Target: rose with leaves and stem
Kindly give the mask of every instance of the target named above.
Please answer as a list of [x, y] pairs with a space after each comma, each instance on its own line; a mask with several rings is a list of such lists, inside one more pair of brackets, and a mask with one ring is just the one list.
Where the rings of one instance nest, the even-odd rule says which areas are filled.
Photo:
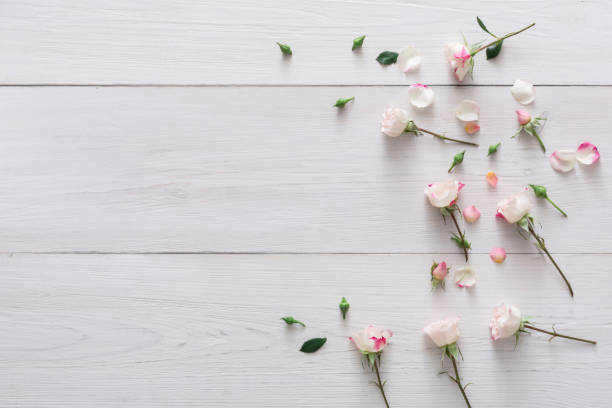
[[453, 234], [451, 238], [464, 251], [466, 262], [468, 259], [468, 250], [472, 247], [465, 237], [465, 232], [460, 229], [455, 212], [462, 213], [457, 205], [457, 201], [460, 190], [464, 187], [464, 184], [455, 180], [450, 179], [442, 182], [437, 182], [430, 184], [425, 188], [424, 192], [432, 206], [439, 208], [445, 222], [446, 222], [446, 216], [450, 216], [457, 230], [457, 234]]
[[558, 333], [553, 324], [552, 331], [550, 331], [535, 327], [529, 320], [529, 318], [522, 315], [520, 310], [515, 306], [502, 303], [494, 308], [493, 312], [493, 316], [490, 322], [491, 338], [493, 340], [515, 337], [517, 345], [521, 333], [529, 333], [530, 330], [547, 334], [551, 336], [550, 340], [556, 337], [593, 344], [598, 343], [594, 341]]
[[457, 361], [461, 353], [457, 344], [460, 334], [458, 326], [458, 318], [446, 319], [434, 322], [426, 326], [423, 330], [431, 339], [436, 345], [442, 349], [442, 361], [446, 355], [452, 363], [455, 375], [455, 377], [449, 376], [458, 386], [468, 408], [471, 408], [468, 398], [465, 391], [468, 384], [462, 385], [457, 366]]
[[548, 250], [545, 244], [545, 240], [536, 232], [535, 221], [534, 217], [529, 214], [532, 206], [531, 194], [527, 187], [520, 192], [515, 194], [501, 201], [497, 205], [497, 212], [496, 216], [502, 218], [511, 224], [517, 224], [519, 233], [522, 237], [525, 232], [532, 236], [536, 242], [537, 248], [543, 251], [553, 264], [565, 282], [572, 297], [573, 297], [573, 290], [569, 281], [561, 269]]
[[414, 121], [410, 119], [408, 113], [403, 109], [395, 107], [388, 107], [384, 112], [382, 116], [382, 122], [381, 131], [386, 135], [392, 137], [397, 137], [404, 133], [412, 133], [417, 136], [423, 133], [427, 133], [439, 139], [465, 144], [478, 147], [478, 144], [467, 141], [451, 138], [444, 135], [427, 130], [418, 126]]
[[475, 65], [474, 57], [481, 51], [486, 50], [487, 60], [494, 58], [501, 52], [503, 41], [524, 31], [534, 26], [535, 22], [519, 30], [502, 36], [498, 36], [490, 32], [479, 17], [476, 18], [479, 25], [483, 30], [494, 38], [492, 42], [482, 45], [483, 41], [469, 45], [465, 37], [463, 39], [464, 44], [458, 43], [451, 43], [446, 46], [446, 57], [455, 77], [458, 81], [462, 81], [467, 73], [473, 74], [474, 65]]
[[392, 332], [387, 329], [383, 329], [370, 325], [349, 338], [361, 354], [366, 357], [367, 361], [375, 372], [377, 380], [376, 385], [379, 389], [382, 395], [384, 401], [387, 408], [389, 408], [389, 404], [384, 391], [384, 387], [387, 381], [382, 381], [380, 376], [379, 367], [381, 360], [381, 355], [384, 349], [387, 345], [388, 339], [392, 336]]
[[546, 148], [543, 142], [539, 133], [543, 127], [543, 123], [546, 119], [546, 113], [543, 113], [537, 116], [532, 117], [530, 113], [524, 110], [518, 109], [517, 108], [516, 112], [519, 125], [519, 130], [511, 137], [514, 138], [524, 131], [526, 133], [536, 138], [543, 152], [546, 152]]

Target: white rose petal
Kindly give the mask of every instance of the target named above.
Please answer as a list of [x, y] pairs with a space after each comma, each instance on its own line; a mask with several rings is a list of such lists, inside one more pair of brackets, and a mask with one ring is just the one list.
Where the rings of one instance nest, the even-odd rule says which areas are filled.
[[453, 273], [453, 277], [457, 286], [462, 288], [466, 287], [468, 288], [473, 286], [476, 282], [476, 273], [470, 266], [465, 266], [460, 268], [455, 269]]
[[576, 151], [570, 150], [559, 150], [552, 153], [549, 160], [551, 167], [555, 170], [559, 172], [565, 173], [571, 171], [575, 167], [577, 159]]
[[397, 63], [400, 69], [405, 73], [413, 71], [419, 68], [421, 64], [421, 57], [416, 49], [411, 46], [409, 46], [400, 52], [397, 59]]
[[588, 142], [583, 142], [577, 149], [576, 154], [577, 160], [581, 163], [586, 165], [590, 165], [594, 163], [600, 159], [600, 155], [596, 146]]
[[478, 104], [474, 101], [465, 99], [459, 104], [456, 109], [456, 116], [459, 120], [463, 121], [468, 122], [478, 121], [479, 117], [480, 109]]
[[532, 103], [535, 99], [535, 89], [533, 85], [529, 82], [519, 79], [517, 79], [514, 84], [511, 90], [512, 95], [516, 101], [524, 105]]
[[434, 93], [432, 89], [426, 85], [416, 83], [410, 86], [408, 92], [408, 96], [411, 104], [418, 108], [425, 108], [429, 106], [433, 103]]
[[509, 223], [516, 223], [527, 214], [529, 213], [532, 205], [531, 192], [527, 189], [524, 190], [507, 198], [504, 199], [497, 204], [497, 214], [505, 219]]

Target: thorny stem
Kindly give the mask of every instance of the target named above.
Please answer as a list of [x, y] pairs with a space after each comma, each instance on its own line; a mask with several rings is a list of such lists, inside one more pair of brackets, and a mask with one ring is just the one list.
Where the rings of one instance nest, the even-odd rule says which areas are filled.
[[520, 30], [507, 34], [504, 36], [493, 41], [492, 42], [480, 47], [475, 51], [471, 53], [471, 57], [475, 55], [481, 51], [495, 44], [508, 38], [518, 34], [536, 25], [533, 23], [528, 26], [525, 27]]
[[567, 217], [567, 214], [559, 207], [548, 197], [545, 197], [546, 200], [552, 205], [561, 213], [566, 217]]
[[[465, 238], [459, 226], [453, 211], [451, 211], [453, 210], [449, 211], [451, 217], [457, 229], [459, 235], [462, 241], [462, 243], [465, 243]], [[466, 262], [468, 261], [468, 252], [467, 248], [463, 247], [464, 252], [465, 256]]]
[[384, 400], [386, 407], [389, 408], [389, 404], [386, 397], [384, 390], [384, 385], [381, 380], [378, 367], [378, 363], [374, 359], [374, 367], [376, 374], [378, 382], [378, 385]]
[[479, 145], [475, 143], [467, 141], [451, 138], [422, 128], [417, 128], [419, 132], [420, 131], [429, 134], [442, 140], [446, 140], [455, 142], [469, 145], [478, 147]]
[[455, 357], [451, 354], [447, 352], [448, 357], [449, 357], [452, 362], [455, 374], [455, 376], [454, 380], [457, 384], [462, 394], [468, 408], [471, 408], [471, 406], [468, 399], [464, 388], [461, 384], [461, 381], [459, 375], [456, 361]]
[[544, 251], [559, 273], [565, 282], [569, 290], [571, 297], [575, 296], [574, 295], [573, 290], [570, 283], [561, 269], [547, 249], [544, 242], [542, 238], [538, 236], [534, 230], [532, 224], [531, 226], [531, 222], [528, 226], [528, 230], [537, 242], [539, 247]]
[[553, 337], [559, 337], [568, 339], [578, 341], [584, 342], [592, 344], [597, 344], [597, 342], [596, 341], [579, 338], [560, 334], [556, 332], [557, 331], [552, 332], [545, 330], [526, 324], [523, 327], [533, 330], [547, 334], [552, 336]]

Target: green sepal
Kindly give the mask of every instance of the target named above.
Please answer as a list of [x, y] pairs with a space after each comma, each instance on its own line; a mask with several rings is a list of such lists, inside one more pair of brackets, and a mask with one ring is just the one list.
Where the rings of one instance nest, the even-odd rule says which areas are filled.
[[283, 317], [280, 319], [286, 322], [286, 323], [290, 325], [293, 324], [298, 324], [304, 326], [302, 327], [306, 327], [306, 325], [302, 322], [295, 319], [291, 316], [286, 316], [288, 317]]
[[448, 170], [448, 173], [450, 173], [455, 166], [463, 162], [466, 150], [464, 150], [461, 152], [456, 154], [453, 158], [453, 162], [451, 166]]
[[501, 142], [498, 143], [494, 145], [490, 145], [488, 149], [488, 153], [487, 156], [489, 156], [496, 153], [498, 149], [501, 144]]
[[327, 340], [327, 338], [313, 338], [304, 342], [300, 350], [301, 352], [308, 353], [313, 353], [315, 352], [323, 346]]
[[417, 137], [419, 134], [418, 126], [413, 122], [415, 121], [410, 120], [407, 125], [404, 131], [407, 133], [414, 133]]
[[284, 55], [292, 55], [292, 51], [289, 45], [277, 42], [276, 42], [280, 49]]
[[547, 191], [545, 187], [543, 186], [531, 184], [528, 185], [533, 189], [533, 190], [536, 196], [540, 198], [547, 198]]
[[354, 50], [362, 47], [364, 40], [367, 37], [364, 35], [357, 37], [353, 40], [352, 50]]
[[346, 299], [345, 297], [342, 297], [341, 301], [339, 304], [339, 308], [341, 311], [344, 320], [346, 317], [346, 315], [350, 307], [350, 305]]
[[503, 42], [503, 40], [499, 40], [499, 41], [490, 46], [486, 48], [486, 59], [489, 60], [494, 58], [498, 56], [501, 51]]
[[389, 51], [385, 51], [380, 53], [376, 59], [380, 64], [384, 65], [388, 65], [396, 63], [399, 54], [395, 52]]
[[345, 106], [348, 103], [354, 100], [355, 98], [356, 97], [352, 97], [348, 98], [339, 98], [333, 106], [336, 107], [341, 108]]
[[377, 353], [373, 353], [369, 352], [366, 354], [369, 362], [371, 366], [374, 366], [376, 358], [378, 354]]
[[460, 353], [459, 347], [457, 346], [456, 342], [454, 343], [443, 346], [443, 356], [448, 355], [454, 357], [456, 361], [457, 360], [459, 359]]

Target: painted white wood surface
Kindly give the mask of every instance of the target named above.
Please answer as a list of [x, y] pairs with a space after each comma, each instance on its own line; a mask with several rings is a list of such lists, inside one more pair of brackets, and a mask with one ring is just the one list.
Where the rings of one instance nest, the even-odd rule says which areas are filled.
[[[460, 41], [462, 31], [471, 43], [491, 38], [476, 25], [475, 16], [480, 15], [494, 33], [509, 33], [536, 21], [536, 27], [506, 42], [501, 56], [489, 63], [480, 55], [473, 84], [511, 84], [517, 77], [548, 84], [610, 84], [609, 67], [612, 63], [612, 54], [605, 51], [612, 38], [611, 13], [608, 1], [546, 0], [515, 1], [401, 0], [392, 2], [323, 0], [206, 1], [196, 0], [156, 1], [90, 0], [3, 0], [0, 4], [0, 83], [9, 84], [114, 84], [410, 84], [417, 78], [424, 84], [455, 84], [445, 64], [442, 49], [447, 42]], [[374, 59], [383, 50], [399, 51], [407, 45], [417, 46], [424, 58], [420, 74], [405, 76], [396, 66], [382, 67]], [[290, 43], [294, 51], [293, 58], [283, 59], [275, 41]], [[353, 37], [367, 34], [363, 50], [357, 53], [351, 51]]]
[[[456, 386], [440, 370], [440, 351], [419, 331], [426, 322], [457, 313], [461, 318], [463, 361], [460, 368], [474, 407], [609, 407], [609, 397], [605, 391], [609, 383], [612, 326], [608, 284], [597, 284], [609, 274], [610, 255], [560, 256], [562, 263], [584, 270], [575, 280], [578, 295], [572, 302], [538, 255], [511, 255], [503, 265], [493, 264], [486, 255], [475, 256], [472, 264], [477, 268], [479, 283], [470, 291], [448, 285], [446, 290], [430, 293], [427, 271], [434, 255], [1, 255], [0, 296], [0, 386], [3, 406], [40, 407], [124, 406], [155, 407], [179, 406], [208, 407], [382, 407], [377, 389], [369, 383], [374, 375], [362, 366], [359, 354], [346, 339], [352, 331], [373, 322], [392, 328], [395, 334], [383, 357], [383, 377], [388, 380], [387, 391], [392, 407], [464, 406]], [[597, 347], [538, 336], [522, 336], [517, 350], [512, 340], [494, 343], [489, 340], [488, 325], [492, 306], [503, 300], [516, 303], [543, 328], [557, 322], [557, 330], [599, 339]], [[297, 351], [305, 339], [326, 335], [329, 341], [316, 354], [306, 355]], [[288, 313], [305, 321], [307, 328], [288, 327], [278, 318]], [[343, 295], [352, 303], [347, 320], [343, 322], [336, 305]], [[463, 264], [460, 255], [443, 258], [455, 265]]]
[[[459, 249], [448, 239], [453, 229], [426, 200], [422, 189], [433, 181], [445, 179], [454, 154], [464, 149], [460, 145], [440, 142], [429, 136], [390, 138], [379, 133], [380, 116], [386, 102], [405, 102], [405, 88], [390, 87], [122, 88], [7, 87], [0, 89], [4, 120], [0, 122], [0, 166], [5, 176], [0, 181], [4, 199], [0, 201], [0, 247], [3, 251], [198, 252], [395, 252], [408, 253], [455, 252]], [[542, 233], [553, 252], [576, 253], [610, 252], [611, 216], [603, 208], [612, 198], [610, 169], [605, 166], [606, 152], [612, 150], [605, 111], [611, 93], [608, 87], [539, 87], [534, 112], [550, 111], [550, 119], [542, 135], [549, 149], [574, 148], [587, 139], [599, 146], [604, 158], [592, 167], [580, 166], [566, 175], [554, 172], [535, 141], [526, 136], [510, 139], [517, 126], [514, 102], [507, 87], [460, 88], [436, 87], [436, 102], [428, 112], [413, 112], [421, 126], [481, 143], [479, 150], [468, 147], [464, 163], [457, 168], [455, 176], [467, 184], [459, 204], [465, 206], [475, 204], [482, 210], [482, 219], [466, 228], [475, 252], [488, 253], [492, 246], [504, 246], [511, 252], [537, 252], [531, 243], [520, 238], [514, 227], [494, 218], [496, 202], [530, 182], [547, 186], [550, 196], [571, 214], [567, 220], [540, 199], [534, 213], [542, 224]], [[453, 112], [463, 97], [481, 102], [481, 132], [473, 137], [466, 135]], [[356, 102], [339, 111], [331, 106], [338, 97], [356, 96]], [[501, 179], [496, 190], [486, 183], [485, 174], [492, 169]], [[486, 158], [488, 144], [503, 141], [497, 156]], [[577, 111], [577, 101], [584, 101], [586, 107]]]

